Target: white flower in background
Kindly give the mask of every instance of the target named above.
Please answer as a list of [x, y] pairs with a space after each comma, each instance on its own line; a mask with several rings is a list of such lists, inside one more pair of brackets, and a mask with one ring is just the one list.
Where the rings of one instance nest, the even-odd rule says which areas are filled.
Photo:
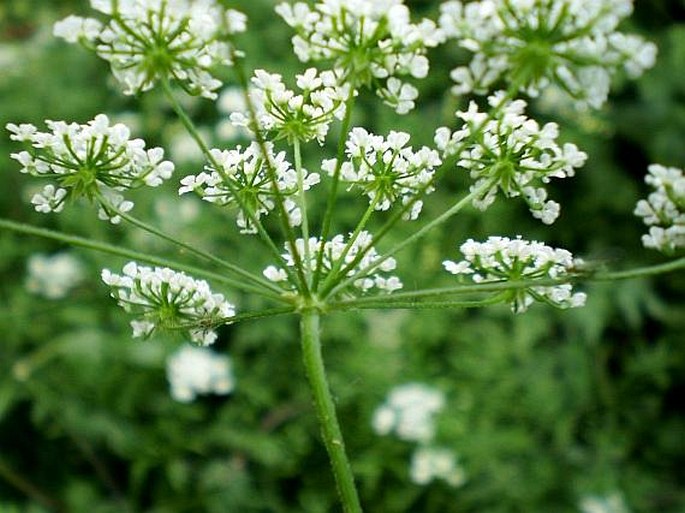
[[28, 275], [26, 279], [26, 287], [29, 292], [43, 296], [49, 299], [60, 299], [65, 297], [71, 290], [82, 282], [84, 277], [84, 271], [82, 263], [78, 258], [67, 252], [62, 252], [51, 255], [35, 254], [30, 256], [27, 263]]
[[213, 293], [206, 281], [193, 279], [182, 272], [178, 272], [168, 268], [138, 266], [135, 262], [130, 262], [124, 266], [122, 275], [116, 274], [107, 269], [102, 270], [102, 281], [111, 288], [110, 294], [124, 310], [139, 317], [131, 322], [134, 337], [147, 337], [157, 329], [185, 329], [193, 342], [202, 345], [211, 345], [218, 336], [211, 328], [216, 325], [229, 323], [235, 312], [234, 306], [226, 300], [222, 294]]
[[417, 24], [411, 24], [409, 9], [399, 0], [325, 0], [312, 6], [302, 2], [292, 4], [280, 3], [275, 10], [296, 33], [292, 40], [295, 53], [302, 62], [333, 61], [332, 67], [339, 71], [343, 82], [351, 84], [352, 88], [369, 87], [376, 91], [385, 102], [401, 114], [413, 108], [413, 101], [418, 94], [415, 88], [400, 81], [398, 77], [409, 76], [422, 79], [428, 75], [429, 64], [426, 54], [428, 48], [435, 47], [445, 39], [442, 33], [431, 20], [423, 19]]
[[123, 87], [125, 94], [134, 94], [151, 89], [158, 80], [174, 80], [190, 94], [198, 94], [214, 100], [222, 82], [212, 75], [212, 68], [218, 65], [231, 65], [231, 48], [226, 36], [244, 31], [246, 27], [246, 16], [238, 11], [223, 8], [219, 2], [210, 0], [91, 0], [91, 6], [110, 18], [104, 24], [95, 19], [70, 16], [54, 25], [54, 34], [71, 43], [79, 42], [109, 62], [114, 75]]
[[131, 139], [129, 129], [121, 123], [111, 125], [107, 115], [99, 114], [94, 119], [83, 125], [61, 121], [46, 121], [50, 132], [39, 132], [35, 126], [30, 124], [7, 124], [12, 140], [22, 142], [28, 149], [10, 155], [23, 166], [20, 172], [44, 179], [51, 179], [55, 184], [48, 184], [30, 200], [37, 211], [45, 213], [62, 211], [67, 200], [84, 197], [98, 205], [100, 218], [109, 220], [116, 225], [120, 220], [120, 214], [131, 210], [134, 204], [115, 192], [147, 186], [157, 187], [172, 176], [174, 164], [164, 160], [164, 151], [160, 148], [146, 149], [143, 139]]
[[[340, 180], [350, 184], [349, 189], [358, 189], [368, 197], [375, 210], [387, 210], [397, 202], [404, 205], [413, 201], [413, 205], [405, 215], [405, 219], [416, 220], [423, 206], [422, 200], [414, 201], [416, 194], [428, 194], [434, 190], [430, 184], [434, 175], [434, 169], [442, 163], [437, 152], [424, 146], [416, 151], [406, 145], [410, 137], [408, 133], [391, 131], [386, 138], [374, 135], [358, 127], [352, 130], [346, 145], [346, 152], [349, 160], [342, 163], [340, 170]], [[333, 176], [337, 163], [336, 158], [323, 161], [321, 168]]]
[[[182, 179], [179, 194], [195, 192], [205, 201], [222, 206], [234, 206], [238, 208], [237, 224], [243, 233], [256, 233], [257, 229], [250, 218], [249, 211], [258, 219], [272, 211], [276, 206], [276, 196], [266, 161], [257, 143], [253, 142], [244, 150], [239, 146], [234, 150], [225, 150], [213, 149], [209, 151], [218, 167], [208, 164], [203, 172], [197, 175], [189, 175]], [[285, 159], [285, 152], [273, 153], [273, 145], [267, 142], [268, 157], [275, 175], [278, 194], [284, 197], [284, 205], [292, 226], [299, 226], [301, 219], [300, 208], [293, 199], [298, 192], [297, 173]], [[303, 184], [305, 191], [319, 183], [320, 179], [318, 174], [303, 170]]]
[[[471, 275], [472, 280], [477, 283], [516, 281], [543, 279], [560, 279], [571, 277], [572, 269], [582, 263], [579, 259], [574, 259], [571, 253], [566, 250], [553, 248], [536, 241], [526, 241], [518, 237], [514, 239], [492, 236], [484, 242], [477, 242], [470, 239], [460, 246], [460, 250], [464, 256], [464, 260], [457, 262], [447, 260], [442, 263], [448, 272], [457, 275]], [[534, 286], [508, 291], [504, 301], [511, 303], [512, 311], [519, 313], [525, 312], [535, 300], [560, 308], [568, 308], [585, 306], [586, 293], [574, 292], [570, 283], [550, 286]]]
[[422, 485], [427, 485], [436, 480], [441, 480], [446, 482], [449, 486], [456, 487], [462, 486], [466, 481], [466, 474], [464, 469], [458, 462], [456, 455], [450, 450], [445, 448], [431, 447], [418, 447], [413, 453], [410, 466], [410, 478], [415, 484]]
[[648, 167], [649, 172], [644, 179], [655, 190], [647, 198], [639, 201], [634, 211], [635, 215], [642, 217], [645, 224], [650, 227], [648, 234], [643, 235], [642, 240], [644, 246], [668, 253], [672, 253], [678, 249], [685, 248], [685, 177], [682, 170], [672, 167], [667, 167], [657, 164], [653, 164]]
[[631, 513], [623, 498], [619, 492], [615, 492], [605, 496], [588, 496], [581, 499], [579, 506], [580, 513]]
[[[302, 94], [296, 94], [283, 84], [281, 75], [269, 73], [263, 70], [256, 70], [252, 82], [253, 86], [249, 92], [256, 111], [256, 115], [260, 130], [265, 131], [274, 140], [285, 139], [292, 143], [294, 140], [307, 141], [315, 138], [322, 145], [333, 118], [342, 119], [345, 113], [345, 102], [351, 92], [348, 85], [338, 85], [340, 80], [333, 71], [318, 72], [315, 68], [309, 68], [302, 74], [296, 76], [296, 83]], [[235, 125], [255, 131], [245, 110], [241, 112], [233, 112], [229, 118]]]
[[[343, 270], [345, 266], [355, 264], [344, 275], [352, 276], [367, 268], [374, 268], [373, 272], [366, 274], [353, 282], [352, 287], [354, 291], [342, 292], [345, 295], [369, 292], [375, 289], [389, 293], [401, 289], [403, 285], [398, 277], [385, 275], [396, 268], [396, 261], [392, 258], [387, 258], [379, 264], [381, 257], [372, 246], [372, 234], [362, 230], [350, 245], [341, 234], [324, 243], [319, 239], [311, 236], [306, 249], [304, 239], [297, 239], [295, 244], [298, 257], [303, 264], [307, 273], [315, 273], [320, 253], [322, 253], [320, 275], [323, 281], [334, 269]], [[262, 272], [266, 278], [290, 288], [285, 269], [280, 269], [273, 266], [269, 266]], [[287, 266], [293, 268], [296, 264], [288, 243], [285, 247], [286, 251], [283, 256]], [[305, 261], [305, 254], [309, 254], [309, 262]]]
[[199, 395], [211, 394], [226, 395], [232, 392], [236, 388], [231, 359], [227, 356], [218, 354], [207, 348], [184, 345], [167, 359], [167, 377], [169, 382], [171, 396], [178, 402], [191, 402]]
[[383, 436], [393, 434], [404, 441], [412, 441], [424, 443], [429, 442], [433, 439], [435, 432], [435, 417], [444, 407], [445, 402], [444, 395], [440, 391], [421, 383], [409, 383], [396, 387], [391, 391], [386, 400], [375, 412], [372, 421], [373, 428], [376, 433]]
[[449, 1], [441, 5], [440, 27], [448, 37], [456, 39], [462, 47], [473, 53], [470, 64], [453, 69], [451, 77], [456, 83], [453, 92], [458, 95], [467, 93], [486, 94], [494, 87], [501, 86], [504, 82], [535, 97], [551, 83], [558, 85], [581, 106], [601, 107], [608, 95], [611, 77], [621, 68], [630, 78], [635, 78], [654, 65], [657, 49], [655, 45], [636, 35], [629, 35], [615, 31], [618, 23], [632, 13], [632, 0], [546, 0], [532, 1], [482, 0], [473, 2]]
[[468, 170], [475, 183], [471, 186], [472, 191], [490, 184], [489, 188], [473, 201], [474, 206], [484, 210], [494, 202], [499, 190], [507, 197], [523, 197], [533, 216], [546, 224], [552, 224], [559, 215], [560, 207], [558, 203], [547, 199], [547, 192], [544, 187], [552, 178], [563, 178], [573, 176], [576, 168], [582, 167], [588, 156], [571, 143], [560, 145], [557, 141], [559, 132], [557, 123], [547, 123], [541, 126], [534, 120], [524, 116], [525, 103], [522, 99], [503, 103], [503, 93], [496, 93], [487, 99], [495, 112], [491, 119], [487, 113], [479, 112], [476, 104], [471, 102], [467, 111], [460, 111], [455, 114], [465, 122], [461, 129], [453, 133], [446, 127], [438, 128], [435, 135], [435, 144], [446, 155], [459, 154], [458, 167]]

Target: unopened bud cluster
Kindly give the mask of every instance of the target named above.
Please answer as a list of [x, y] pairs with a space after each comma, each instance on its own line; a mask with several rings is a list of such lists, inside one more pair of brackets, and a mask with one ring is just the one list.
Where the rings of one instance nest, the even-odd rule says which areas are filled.
[[[560, 280], [566, 277], [571, 277], [572, 269], [580, 263], [568, 250], [552, 248], [536, 241], [527, 241], [520, 238], [512, 239], [494, 236], [489, 238], [484, 242], [477, 242], [470, 239], [460, 246], [460, 250], [464, 256], [464, 260], [457, 262], [447, 260], [442, 263], [447, 271], [456, 275], [470, 275], [473, 281], [477, 283], [550, 279]], [[568, 308], [584, 306], [587, 294], [580, 292], [573, 292], [572, 284], [562, 283], [550, 286], [531, 286], [507, 291], [505, 301], [511, 304], [512, 311], [519, 313], [525, 312], [534, 301], [539, 301], [558, 308]]]
[[226, 300], [222, 294], [213, 293], [206, 281], [192, 278], [183, 273], [167, 268], [141, 266], [134, 262], [130, 262], [124, 266], [122, 275], [116, 274], [107, 269], [102, 270], [102, 281], [111, 288], [110, 294], [125, 311], [138, 316], [131, 324], [134, 337], [147, 337], [158, 329], [182, 329], [186, 331], [193, 342], [202, 345], [209, 345], [215, 342], [217, 335], [212, 327], [216, 325], [229, 323], [235, 312], [234, 306]]

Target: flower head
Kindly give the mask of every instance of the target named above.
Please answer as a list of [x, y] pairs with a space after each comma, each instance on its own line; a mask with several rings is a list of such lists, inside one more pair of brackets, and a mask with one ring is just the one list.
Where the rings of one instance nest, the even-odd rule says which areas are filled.
[[79, 285], [84, 277], [83, 264], [79, 259], [66, 251], [52, 255], [34, 254], [29, 257], [27, 264], [28, 275], [26, 281], [26, 287], [29, 292], [41, 295], [49, 299], [60, 299], [65, 297], [71, 289]]
[[[442, 263], [448, 272], [458, 275], [471, 275], [472, 280], [477, 283], [508, 281], [519, 281], [541, 279], [562, 279], [571, 275], [571, 270], [581, 262], [566, 250], [553, 248], [536, 241], [527, 241], [520, 238], [512, 239], [494, 236], [481, 243], [470, 239], [460, 246], [464, 260], [457, 262], [447, 260]], [[511, 304], [512, 311], [519, 313], [525, 312], [535, 300], [560, 308], [568, 308], [584, 306], [587, 296], [580, 292], [573, 292], [572, 285], [566, 282], [558, 285], [548, 286], [532, 286], [513, 290], [507, 293], [505, 300]]]
[[85, 125], [60, 121], [45, 121], [51, 132], [40, 132], [31, 124], [8, 124], [7, 128], [12, 134], [11, 139], [25, 144], [27, 150], [10, 155], [23, 166], [20, 172], [53, 180], [55, 184], [48, 184], [31, 200], [36, 210], [44, 213], [61, 211], [67, 200], [83, 197], [96, 202], [100, 208], [100, 218], [107, 219], [116, 224], [120, 221], [119, 213], [128, 212], [134, 204], [113, 192], [137, 188], [145, 185], [155, 187], [170, 177], [174, 169], [173, 163], [164, 160], [164, 151], [160, 148], [146, 149], [143, 139], [130, 139], [129, 129], [121, 123], [111, 125], [107, 116], [101, 113]]
[[419, 447], [414, 452], [411, 459], [410, 474], [411, 479], [415, 484], [422, 485], [427, 485], [435, 480], [442, 480], [452, 487], [458, 487], [464, 484], [466, 480], [466, 475], [464, 470], [459, 464], [456, 455], [450, 450], [445, 448], [431, 447]]
[[[211, 149], [213, 163], [207, 165], [206, 170], [197, 175], [189, 175], [182, 179], [179, 194], [184, 194], [193, 191], [197, 192], [203, 200], [222, 206], [230, 205], [239, 208], [237, 223], [243, 233], [256, 233], [257, 229], [250, 216], [250, 212], [257, 219], [273, 210], [276, 205], [276, 193], [284, 197], [284, 206], [292, 226], [298, 226], [301, 222], [301, 210], [293, 198], [299, 190], [296, 172], [285, 159], [285, 152], [273, 153], [272, 144], [267, 144], [269, 164], [264, 157], [257, 142], [253, 142], [243, 150], [240, 146], [233, 150]], [[307, 190], [319, 182], [319, 174], [309, 173], [303, 170], [303, 187]], [[273, 187], [272, 181], [268, 168], [270, 164], [276, 177], [277, 193]]]
[[[317, 72], [315, 68], [310, 68], [297, 77], [297, 84], [302, 94], [297, 94], [286, 88], [280, 75], [267, 73], [263, 70], [256, 70], [252, 79], [253, 87], [250, 94], [256, 109], [257, 121], [261, 130], [271, 135], [273, 140], [286, 139], [290, 142], [294, 140], [306, 141], [317, 139], [322, 145], [330, 124], [334, 118], [342, 119], [345, 112], [345, 102], [349, 95], [349, 86], [339, 86], [339, 78], [331, 71]], [[241, 111], [231, 114], [231, 120], [235, 125], [247, 127], [254, 131], [247, 115]]]
[[371, 87], [391, 106], [399, 113], [404, 113], [413, 108], [413, 100], [417, 95], [416, 89], [408, 84], [402, 84], [398, 77], [409, 75], [416, 78], [424, 78], [428, 72], [429, 64], [426, 55], [427, 48], [434, 47], [444, 40], [443, 34], [432, 21], [425, 19], [417, 24], [411, 24], [409, 9], [399, 0], [324, 0], [312, 7], [300, 1], [294, 4], [283, 3], [276, 6], [276, 12], [297, 32], [292, 41], [295, 53], [302, 62], [333, 61], [333, 67], [341, 72], [343, 81], [351, 84], [353, 88]]
[[385, 435], [394, 434], [402, 440], [426, 443], [432, 440], [435, 433], [435, 422], [434, 418], [444, 407], [445, 399], [443, 393], [422, 383], [408, 383], [396, 387], [392, 390], [383, 404], [375, 411], [372, 422], [374, 430], [378, 435]]
[[233, 372], [231, 359], [227, 356], [218, 354], [207, 348], [184, 345], [167, 359], [167, 376], [172, 397], [179, 402], [192, 402], [197, 395], [214, 393], [220, 395], [230, 394], [235, 389], [235, 379]]
[[218, 64], [231, 64], [231, 48], [226, 36], [245, 30], [246, 17], [238, 11], [225, 9], [215, 0], [91, 0], [92, 7], [111, 18], [104, 24], [94, 19], [71, 16], [57, 23], [53, 33], [71, 43], [78, 42], [93, 50], [101, 57], [110, 62], [114, 75], [124, 88], [124, 94], [134, 94], [151, 89], [158, 80], [174, 79], [190, 94], [197, 94], [213, 99], [217, 97], [216, 91], [222, 83], [212, 75], [211, 68]]
[[448, 37], [457, 39], [460, 45], [474, 54], [469, 64], [453, 70], [452, 77], [456, 84], [453, 90], [456, 94], [470, 93], [485, 94], [494, 86], [505, 82], [535, 96], [550, 83], [556, 84], [581, 105], [599, 108], [607, 98], [611, 76], [622, 67], [630, 77], [636, 77], [655, 63], [656, 46], [635, 35], [629, 35], [615, 31], [619, 22], [632, 13], [632, 0], [547, 0], [531, 1], [483, 0], [466, 3], [453, 0], [441, 5], [440, 27]]
[[[379, 263], [381, 257], [372, 246], [372, 235], [363, 230], [352, 242], [346, 241], [342, 235], [337, 235], [329, 241], [324, 242], [312, 236], [307, 242], [306, 248], [304, 239], [296, 239], [296, 245], [297, 258], [302, 263], [307, 273], [314, 273], [320, 258], [322, 267], [320, 273], [323, 280], [334, 270], [339, 271], [349, 265], [355, 264], [346, 272], [346, 276], [352, 276], [369, 267], [375, 267], [374, 272], [359, 278], [352, 283], [351, 290], [342, 293], [351, 294], [366, 293], [375, 289], [389, 293], [402, 288], [402, 282], [395, 276], [385, 275], [396, 268], [396, 261], [392, 258], [388, 258]], [[269, 266], [263, 272], [264, 276], [269, 280], [280, 283], [289, 288], [285, 269]], [[288, 267], [295, 267], [296, 260], [287, 243], [283, 257]], [[309, 255], [309, 262], [305, 261], [305, 255]]]
[[186, 328], [192, 341], [202, 345], [210, 345], [218, 338], [212, 327], [219, 323], [227, 323], [235, 314], [235, 307], [226, 300], [222, 294], [213, 293], [206, 281], [192, 278], [183, 273], [167, 268], [140, 266], [134, 262], [130, 262], [124, 266], [122, 275], [116, 274], [107, 269], [102, 270], [102, 281], [111, 288], [110, 294], [124, 310], [138, 316], [131, 324], [134, 337], [148, 337], [157, 329], [173, 329]]
[[475, 181], [472, 191], [490, 185], [474, 201], [474, 206], [483, 210], [493, 203], [499, 190], [507, 197], [523, 197], [534, 217], [547, 224], [553, 223], [559, 215], [560, 207], [558, 203], [547, 200], [547, 192], [543, 186], [553, 178], [573, 177], [576, 169], [584, 165], [587, 155], [571, 143], [557, 144], [558, 128], [555, 122], [542, 125], [524, 115], [525, 101], [517, 100], [503, 103], [501, 93], [489, 97], [489, 102], [496, 110], [496, 114], [490, 119], [486, 113], [479, 112], [476, 104], [472, 101], [467, 111], [457, 112], [457, 116], [465, 122], [462, 128], [454, 133], [444, 127], [437, 129], [435, 137], [436, 146], [447, 155], [458, 153], [458, 166], [467, 170]]
[[[375, 210], [387, 210], [397, 202], [404, 204], [414, 201], [412, 207], [406, 214], [404, 218], [413, 220], [417, 218], [422, 208], [422, 200], [414, 200], [415, 195], [431, 193], [433, 189], [431, 185], [435, 167], [440, 165], [441, 161], [437, 152], [426, 147], [415, 151], [406, 145], [409, 140], [409, 133], [391, 131], [386, 138], [374, 135], [358, 127], [352, 130], [346, 145], [346, 152], [349, 160], [341, 164], [340, 171], [340, 180], [349, 183], [349, 189], [358, 189], [368, 197]], [[322, 162], [322, 168], [332, 175], [337, 165], [336, 158]]]
[[580, 513], [629, 513], [629, 509], [621, 493], [619, 492], [614, 492], [605, 496], [593, 495], [583, 497], [579, 505]]
[[650, 227], [648, 234], [643, 235], [642, 240], [644, 246], [668, 253], [672, 253], [678, 249], [685, 248], [685, 177], [682, 170], [673, 167], [668, 168], [658, 164], [651, 164], [644, 180], [655, 189], [647, 198], [638, 202], [634, 212], [637, 216], [642, 217], [645, 224]]

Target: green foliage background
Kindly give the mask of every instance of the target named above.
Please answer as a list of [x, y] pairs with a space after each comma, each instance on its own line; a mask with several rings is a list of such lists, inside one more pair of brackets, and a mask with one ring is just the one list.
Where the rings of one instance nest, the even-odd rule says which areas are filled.
[[[682, 513], [685, 509], [685, 419], [682, 407], [685, 381], [685, 277], [684, 273], [587, 287], [588, 307], [561, 313], [539, 306], [516, 318], [503, 306], [484, 311], [376, 312], [338, 314], [324, 320], [324, 350], [353, 465], [367, 511], [383, 513], [566, 513], [577, 511], [580, 496], [621, 491], [634, 513]], [[288, 317], [223, 328], [216, 348], [231, 354], [239, 386], [230, 397], [204, 397], [188, 405], [172, 401], [165, 378], [165, 358], [185, 341], [169, 335], [148, 342], [132, 341], [126, 317], [112, 302], [97, 277], [102, 267], [118, 268], [123, 260], [74, 249], [87, 266], [90, 278], [65, 300], [53, 301], [29, 294], [24, 286], [28, 256], [66, 249], [52, 242], [0, 232], [0, 513], [78, 512], [215, 513], [321, 513], [339, 510], [299, 357], [296, 320]], [[589, 162], [576, 178], [552, 186], [564, 209], [553, 230], [532, 221], [521, 205], [501, 202], [484, 215], [468, 212], [399, 257], [400, 272], [407, 288], [449, 284], [439, 267], [442, 258], [454, 258], [460, 241], [495, 234], [545, 240], [612, 269], [657, 262], [663, 257], [640, 248], [642, 225], [631, 213], [637, 200], [648, 192], [642, 180], [649, 162], [685, 167], [685, 4], [681, 1], [639, 0], [631, 25], [660, 46], [658, 65], [637, 82], [616, 83], [608, 107], [595, 114], [532, 105], [538, 119], [559, 121], [563, 136], [590, 154]], [[100, 112], [117, 115], [138, 111], [139, 132], [152, 144], [168, 145], [176, 124], [162, 98], [153, 92], [135, 100], [118, 94], [102, 60], [51, 38], [51, 22], [68, 14], [90, 12], [83, 0], [7, 0], [0, 4], [0, 124], [62, 119], [84, 122]], [[457, 451], [469, 477], [465, 487], [454, 489], [440, 483], [421, 488], [408, 480], [411, 445], [373, 434], [371, 415], [393, 386], [411, 381], [422, 381], [445, 392], [448, 405], [440, 417], [438, 443]], [[27, 202], [29, 183], [7, 156], [16, 149], [5, 137], [0, 138], [0, 215], [182, 259], [186, 256], [135, 231], [96, 221], [87, 206], [75, 206], [57, 217], [34, 213]], [[431, 54], [433, 73], [424, 83], [418, 110], [401, 118], [364, 96], [354, 122], [382, 134], [395, 128], [413, 133], [413, 145], [429, 143], [435, 126], [452, 123], [454, 110], [465, 105], [448, 95], [448, 72], [462, 56], [454, 44]], [[174, 224], [176, 193], [173, 186], [136, 195], [137, 213], [192, 242], [260, 269], [268, 263], [256, 242], [238, 235], [232, 220], [205, 205], [195, 220]], [[273, 3], [257, 0], [233, 5], [250, 15], [250, 31], [241, 40], [250, 64], [290, 76], [303, 68], [289, 52], [289, 31], [272, 13]], [[427, 215], [439, 213], [468, 183], [454, 172], [426, 204]], [[339, 205], [338, 230], [348, 230], [360, 213], [361, 203], [347, 195]], [[195, 118], [208, 128], [220, 118], [209, 101], [189, 102]], [[261, 306], [256, 300], [224, 290], [244, 310]], [[315, 146], [305, 149], [306, 167], [315, 170], [319, 152]], [[414, 11], [435, 15], [436, 3], [413, 2]], [[198, 170], [202, 163], [180, 164], [178, 176]], [[394, 236], [398, 241], [415, 228], [407, 223]]]

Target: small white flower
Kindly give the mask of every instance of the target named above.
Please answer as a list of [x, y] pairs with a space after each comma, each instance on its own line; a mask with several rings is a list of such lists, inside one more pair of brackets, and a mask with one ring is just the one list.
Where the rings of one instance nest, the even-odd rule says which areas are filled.
[[373, 416], [372, 425], [377, 434], [384, 436], [394, 434], [402, 440], [426, 443], [432, 440], [435, 433], [435, 422], [434, 418], [444, 407], [444, 397], [441, 392], [421, 383], [409, 383], [396, 387], [391, 391], [386, 400], [375, 412]]
[[185, 345], [167, 359], [167, 376], [172, 397], [179, 402], [191, 402], [199, 395], [211, 394], [225, 395], [230, 393], [236, 388], [231, 359], [227, 356], [218, 354], [207, 348], [189, 346]]
[[227, 10], [214, 0], [124, 0], [114, 3], [108, 0], [93, 0], [91, 4], [93, 8], [112, 18], [104, 25], [94, 19], [71, 16], [55, 24], [54, 34], [71, 43], [79, 42], [109, 62], [114, 75], [123, 86], [125, 94], [135, 94], [150, 89], [159, 79], [170, 79], [176, 81], [191, 94], [198, 94], [214, 100], [221, 82], [212, 75], [211, 70], [217, 64], [230, 65], [232, 47], [227, 41], [227, 36], [244, 31], [246, 23], [245, 15], [235, 10]]
[[[550, 278], [559, 279], [570, 275], [570, 270], [582, 262], [573, 258], [572, 254], [566, 250], [553, 248], [536, 241], [527, 241], [520, 238], [513, 239], [492, 236], [482, 243], [469, 239], [460, 248], [465, 260], [458, 262], [444, 260], [443, 265], [448, 272], [457, 275], [470, 275], [474, 282], [520, 281]], [[506, 301], [511, 303], [512, 312], [519, 313], [525, 312], [535, 300], [543, 302], [559, 308], [573, 308], [585, 305], [586, 295], [580, 292], [573, 292], [570, 283], [551, 286], [534, 286], [513, 290], [507, 294]]]
[[110, 294], [125, 311], [140, 316], [131, 323], [134, 337], [149, 336], [157, 329], [185, 327], [192, 341], [202, 345], [209, 345], [217, 339], [212, 327], [220, 323], [227, 324], [235, 314], [235, 307], [220, 294], [213, 293], [206, 281], [194, 279], [181, 272], [166, 268], [140, 266], [134, 262], [130, 262], [124, 266], [122, 275], [118, 275], [105, 268], [102, 272], [102, 281], [111, 288]]
[[645, 176], [645, 182], [651, 186], [654, 190], [646, 200], [642, 199], [637, 204], [633, 214], [643, 218], [644, 223], [649, 227], [649, 233], [643, 236], [642, 240], [645, 247], [655, 249], [667, 253], [672, 253], [681, 248], [685, 248], [685, 177], [682, 170], [673, 167], [669, 168], [658, 164], [651, 164], [648, 169], [649, 173]]
[[456, 39], [460, 45], [474, 54], [468, 66], [459, 67], [452, 72], [452, 78], [456, 83], [453, 92], [459, 95], [469, 93], [486, 94], [492, 87], [503, 83], [518, 83], [521, 92], [536, 96], [551, 83], [555, 83], [581, 106], [601, 107], [608, 95], [611, 76], [622, 67], [630, 77], [635, 78], [654, 65], [657, 46], [639, 37], [614, 31], [620, 20], [632, 13], [632, 2], [628, 0], [580, 0], [534, 1], [481, 0], [467, 3], [457, 0], [452, 0], [441, 5], [440, 27], [448, 37]]
[[[342, 291], [343, 295], [355, 295], [368, 292], [374, 289], [388, 293], [401, 289], [403, 283], [395, 276], [386, 276], [382, 274], [395, 270], [396, 262], [393, 258], [389, 258], [378, 264], [381, 257], [372, 246], [372, 238], [370, 233], [362, 230], [351, 244], [341, 235], [337, 235], [324, 243], [313, 236], [306, 242], [307, 248], [303, 239], [297, 239], [295, 243], [297, 257], [309, 273], [315, 274], [319, 258], [321, 262], [320, 276], [323, 281], [334, 269], [338, 272], [355, 263], [345, 274], [350, 277], [366, 269], [374, 268], [374, 271], [354, 281], [350, 290]], [[281, 284], [290, 290], [292, 285], [286, 282], [287, 272], [274, 266], [268, 266], [263, 272], [264, 276], [270, 280]], [[283, 257], [288, 267], [295, 267], [295, 259], [288, 243]], [[310, 262], [304, 261], [305, 254], [309, 254]]]
[[117, 224], [120, 220], [119, 213], [126, 213], [134, 204], [115, 192], [147, 186], [157, 187], [172, 176], [174, 164], [164, 160], [164, 151], [160, 148], [146, 149], [143, 139], [131, 139], [129, 129], [121, 123], [111, 124], [107, 115], [99, 114], [94, 119], [83, 125], [61, 121], [46, 121], [50, 132], [39, 132], [35, 126], [28, 124], [7, 124], [11, 139], [23, 143], [28, 149], [10, 156], [22, 165], [21, 172], [45, 179], [51, 179], [56, 185], [50, 184], [32, 198], [32, 202], [38, 212], [60, 212], [68, 199], [82, 197], [95, 202], [99, 208], [99, 217]]
[[624, 500], [622, 494], [615, 492], [608, 495], [602, 496], [594, 495], [585, 497], [581, 499], [579, 506], [580, 513], [630, 513], [630, 511]]
[[410, 474], [411, 480], [416, 484], [425, 486], [436, 480], [442, 480], [452, 487], [458, 487], [463, 485], [466, 481], [466, 474], [463, 468], [459, 465], [456, 455], [450, 450], [445, 448], [431, 447], [419, 447], [414, 452], [411, 459]]
[[417, 24], [411, 24], [409, 9], [399, 0], [371, 0], [346, 2], [338, 0], [324, 0], [312, 6], [302, 2], [278, 4], [275, 11], [297, 32], [292, 41], [295, 53], [302, 62], [333, 61], [333, 68], [339, 71], [345, 83], [350, 83], [354, 90], [363, 87], [372, 87], [384, 101], [399, 113], [405, 113], [412, 109], [417, 95], [417, 90], [411, 86], [401, 83], [397, 77], [410, 75], [416, 78], [424, 78], [428, 72], [429, 63], [425, 55], [428, 48], [434, 47], [444, 41], [443, 33], [432, 21], [424, 19]]
[[570, 142], [561, 146], [557, 143], [558, 127], [554, 122], [540, 126], [536, 121], [525, 116], [524, 111], [527, 102], [518, 100], [502, 103], [503, 93], [499, 92], [489, 97], [490, 105], [497, 108], [496, 114], [490, 120], [485, 113], [479, 112], [475, 102], [471, 102], [467, 111], [458, 111], [456, 116], [464, 121], [462, 128], [453, 133], [445, 127], [437, 128], [435, 135], [436, 146], [446, 155], [459, 154], [457, 166], [467, 170], [475, 182], [470, 190], [478, 189], [490, 184], [472, 203], [482, 211], [492, 204], [500, 191], [506, 197], [522, 197], [526, 202], [533, 216], [546, 224], [553, 224], [560, 212], [560, 204], [547, 199], [547, 193], [544, 187], [552, 178], [561, 178], [573, 176], [576, 169], [584, 165], [587, 155]]
[[[423, 202], [414, 200], [417, 194], [428, 194], [433, 191], [432, 182], [435, 168], [442, 163], [437, 152], [426, 147], [415, 151], [410, 147], [405, 146], [409, 140], [409, 133], [391, 131], [386, 138], [369, 133], [359, 126], [351, 130], [346, 146], [346, 150], [349, 160], [341, 165], [340, 180], [349, 183], [349, 190], [359, 190], [369, 198], [369, 203], [374, 205], [374, 210], [389, 210], [397, 201], [404, 205], [413, 201], [412, 208], [403, 218], [411, 220], [418, 218]], [[336, 159], [323, 161], [321, 168], [332, 175], [336, 166]]]
[[43, 296], [49, 299], [60, 299], [65, 297], [69, 291], [80, 284], [85, 276], [81, 261], [70, 253], [63, 252], [52, 255], [34, 254], [29, 257], [27, 265], [28, 275], [26, 281], [26, 287], [29, 292]]

